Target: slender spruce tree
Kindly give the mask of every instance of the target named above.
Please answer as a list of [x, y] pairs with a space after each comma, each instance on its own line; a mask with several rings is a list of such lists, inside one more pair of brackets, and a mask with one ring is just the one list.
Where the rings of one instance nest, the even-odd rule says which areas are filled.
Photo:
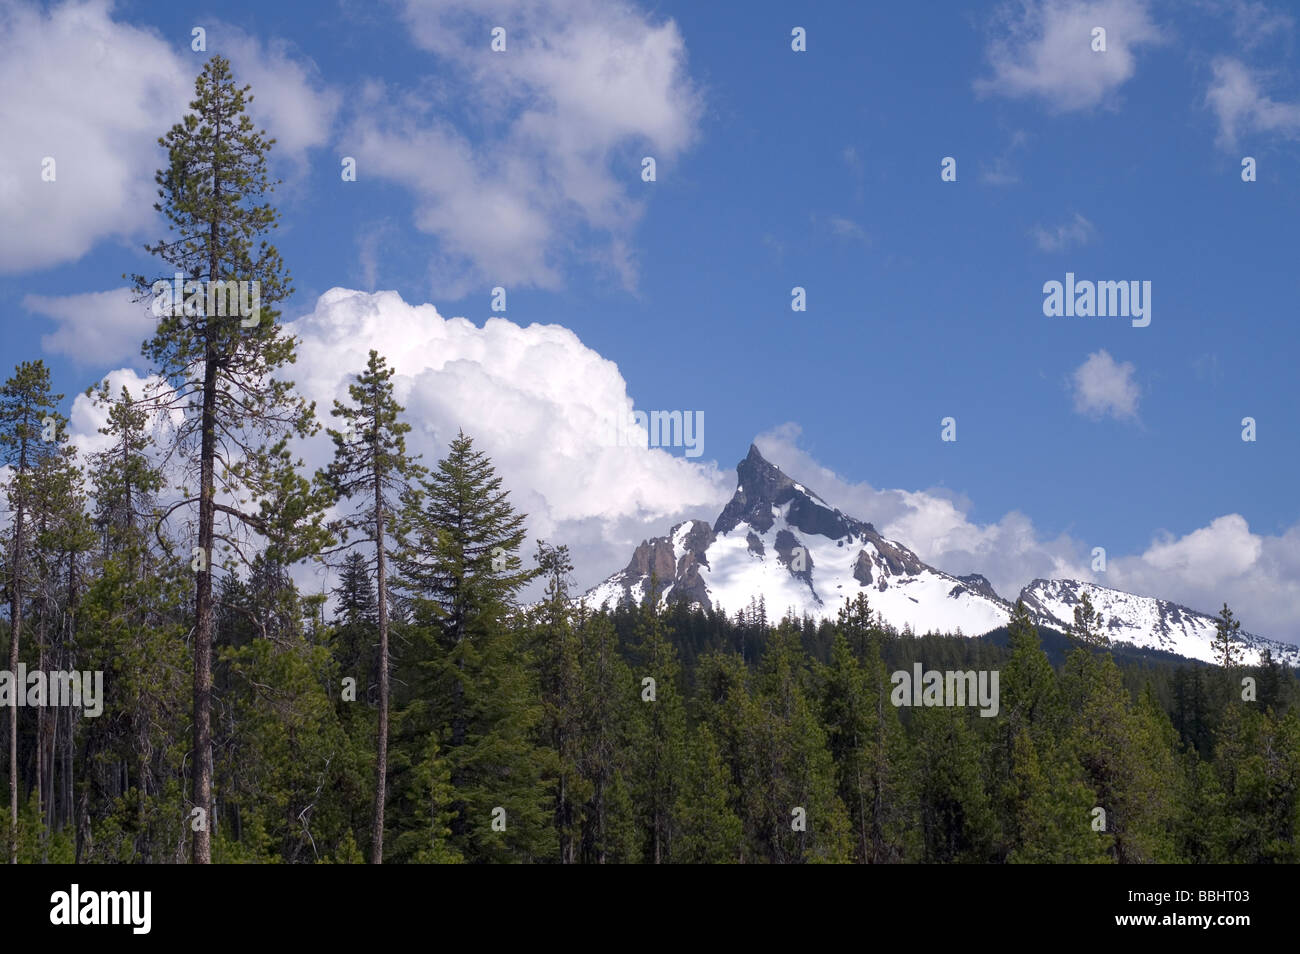
[[1216, 632], [1213, 644], [1214, 653], [1221, 665], [1227, 670], [1240, 665], [1242, 657], [1240, 630], [1241, 626], [1240, 620], [1234, 618], [1233, 612], [1225, 602], [1215, 620]]
[[561, 864], [571, 864], [577, 862], [580, 840], [580, 808], [591, 790], [581, 772], [581, 757], [585, 741], [582, 714], [582, 674], [579, 635], [574, 624], [569, 577], [573, 570], [567, 546], [552, 547], [539, 540], [536, 561], [546, 584], [544, 597], [532, 612], [533, 652], [537, 667], [543, 710], [541, 730], [545, 741], [556, 754], [554, 825], [557, 833]]
[[1069, 634], [1078, 644], [1090, 647], [1108, 647], [1110, 642], [1104, 630], [1102, 617], [1095, 609], [1088, 593], [1084, 592], [1073, 612], [1074, 621]]
[[399, 419], [404, 409], [394, 398], [392, 379], [394, 373], [377, 351], [371, 349], [366, 368], [349, 387], [350, 405], [335, 400], [332, 415], [346, 426], [340, 430], [327, 430], [335, 445], [334, 461], [320, 477], [334, 496], [345, 501], [360, 496], [362, 504], [332, 527], [342, 536], [344, 548], [362, 544], [373, 551], [377, 591], [379, 652], [378, 663], [379, 708], [376, 748], [376, 786], [372, 819], [371, 863], [382, 864], [383, 856], [390, 699], [389, 627], [390, 617], [388, 566], [391, 550], [391, 515], [397, 496], [426, 471], [406, 451], [405, 436], [411, 426]]

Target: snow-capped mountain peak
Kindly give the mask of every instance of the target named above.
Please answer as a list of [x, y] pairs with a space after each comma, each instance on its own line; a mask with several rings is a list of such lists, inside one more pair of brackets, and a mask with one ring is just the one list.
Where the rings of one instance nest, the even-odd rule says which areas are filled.
[[[865, 592], [874, 611], [899, 630], [980, 635], [1008, 624], [1013, 608], [980, 573], [955, 576], [925, 563], [902, 542], [885, 538], [871, 524], [849, 516], [766, 460], [754, 445], [737, 467], [737, 490], [712, 525], [696, 518], [676, 525], [666, 535], [641, 542], [626, 567], [584, 594], [588, 606], [642, 600], [654, 578], [663, 598], [734, 612], [761, 598], [771, 618], [787, 613], [833, 619], [845, 602]], [[1168, 601], [1132, 594], [1082, 581], [1037, 579], [1019, 594], [1036, 623], [1066, 632], [1073, 623], [1073, 608], [1087, 593], [1112, 640], [1213, 662], [1214, 617]], [[1255, 664], [1266, 647], [1277, 660], [1300, 666], [1300, 647], [1242, 633], [1243, 662]]]
[[711, 528], [698, 519], [674, 527], [669, 535], [642, 542], [627, 567], [587, 593], [590, 605], [644, 597], [653, 571], [666, 599], [681, 598], [717, 609], [738, 610], [760, 596], [773, 616], [791, 610], [817, 618], [834, 617], [846, 600], [866, 591], [874, 609], [893, 625], [917, 631], [962, 632], [973, 636], [1006, 624], [1011, 609], [982, 577], [958, 578], [926, 565], [905, 544], [884, 538], [869, 524], [847, 515], [767, 461], [754, 445], [737, 467], [738, 488]]

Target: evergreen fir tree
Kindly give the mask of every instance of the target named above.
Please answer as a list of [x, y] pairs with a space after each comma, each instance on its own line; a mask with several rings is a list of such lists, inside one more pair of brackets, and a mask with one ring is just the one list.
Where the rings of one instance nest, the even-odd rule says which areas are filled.
[[1090, 793], [1071, 770], [1071, 764], [1056, 757], [1055, 752], [1048, 749], [1045, 765], [1027, 726], [1021, 726], [1013, 742], [1011, 754], [1012, 777], [1009, 788], [1008, 849], [1007, 861], [1014, 863], [1099, 863], [1108, 861], [1107, 842], [1091, 829]]
[[910, 792], [908, 786], [908, 749], [895, 707], [888, 701], [888, 679], [874, 644], [867, 644], [860, 664], [845, 637], [837, 633], [832, 649], [832, 662], [822, 676], [822, 716], [826, 729], [828, 746], [836, 769], [839, 796], [849, 813], [853, 829], [856, 860], [861, 863], [884, 863], [905, 860], [910, 826]]
[[409, 661], [405, 661], [406, 709], [399, 717], [404, 744], [424, 752], [430, 732], [435, 734], [448, 765], [455, 796], [450, 845], [469, 862], [548, 858], [555, 846], [546, 827], [547, 797], [544, 779], [553, 756], [534, 742], [541, 706], [525, 643], [527, 633], [514, 613], [516, 595], [537, 572], [523, 568], [517, 552], [523, 541], [525, 515], [515, 512], [490, 460], [462, 432], [430, 476], [403, 494], [400, 522], [403, 546], [396, 562], [411, 614]]
[[1069, 634], [1075, 641], [1085, 646], [1098, 647], [1109, 646], [1110, 641], [1103, 628], [1103, 619], [1096, 611], [1087, 592], [1084, 592], [1073, 611], [1074, 621]]
[[681, 687], [681, 676], [675, 648], [669, 640], [661, 613], [658, 589], [652, 582], [641, 607], [633, 667], [639, 681], [639, 701], [633, 707], [630, 744], [633, 755], [631, 776], [632, 790], [645, 840], [645, 860], [655, 864], [672, 861], [673, 811], [681, 791], [686, 753], [686, 716]]
[[755, 696], [746, 713], [746, 733], [752, 740], [744, 791], [761, 852], [773, 863], [851, 862], [853, 847], [851, 824], [846, 809], [837, 792], [835, 772], [825, 730], [809, 698], [807, 661], [800, 647], [798, 631], [785, 622], [775, 630], [761, 662]]
[[873, 643], [878, 644], [883, 635], [877, 616], [871, 608], [867, 594], [859, 591], [851, 601], [846, 598], [844, 604], [838, 609], [835, 629], [844, 636], [851, 651], [859, 661], [865, 660]]
[[1001, 675], [1001, 709], [1006, 721], [1005, 739], [1014, 739], [1021, 728], [1029, 729], [1033, 738], [1039, 742], [1054, 738], [1063, 728], [1065, 713], [1055, 673], [1046, 654], [1042, 649], [1037, 631], [1023, 602], [1018, 599], [1008, 628], [1010, 657]]
[[980, 769], [990, 762], [978, 734], [970, 728], [967, 711], [957, 707], [918, 708], [913, 714], [917, 752], [917, 784], [920, 807], [920, 825], [924, 846], [924, 860], [933, 863], [981, 863], [993, 860], [996, 854], [998, 839], [997, 823]]
[[737, 799], [730, 777], [708, 725], [700, 725], [692, 734], [689, 742], [683, 783], [674, 812], [679, 833], [673, 860], [680, 863], [710, 864], [733, 863], [739, 861], [743, 836], [743, 824], [732, 808]]
[[1012, 863], [1075, 863], [1105, 860], [1106, 843], [1089, 826], [1093, 800], [1062, 742], [1067, 716], [1056, 678], [1024, 603], [1017, 601], [1009, 628], [1011, 657], [1001, 672], [1002, 714], [997, 730], [999, 742], [995, 754], [1001, 812], [1005, 819], [1002, 851]]
[[451, 784], [450, 771], [446, 761], [441, 755], [436, 737], [430, 734], [426, 750], [412, 775], [413, 783], [410, 793], [410, 802], [402, 807], [409, 812], [413, 824], [401, 834], [395, 847], [399, 856], [409, 857], [412, 862], [422, 864], [455, 864], [463, 862], [463, 857], [450, 843], [451, 828], [450, 824], [455, 815], [453, 805], [455, 794]]
[[1220, 798], [1211, 836], [1215, 861], [1234, 863], [1294, 863], [1300, 860], [1297, 836], [1300, 832], [1300, 721], [1293, 710], [1282, 717], [1237, 703], [1228, 705], [1216, 743], [1215, 770]]
[[1284, 668], [1273, 656], [1270, 650], [1266, 648], [1261, 653], [1258, 680], [1258, 703], [1260, 708], [1266, 710], [1272, 709], [1280, 713], [1285, 711], [1287, 702], [1284, 692]]
[[107, 423], [98, 430], [113, 442], [107, 449], [91, 456], [90, 463], [96, 479], [95, 508], [95, 527], [102, 537], [104, 551], [108, 556], [124, 550], [132, 551], [127, 560], [145, 557], [148, 552], [149, 518], [154, 515], [157, 496], [163, 485], [162, 471], [148, 457], [151, 441], [148, 435], [149, 416], [124, 385], [115, 399], [110, 393], [108, 383], [104, 380], [98, 390], [88, 389], [98, 406], [106, 411]]
[[1170, 861], [1173, 808], [1169, 802], [1164, 767], [1155, 765], [1152, 735], [1164, 735], [1145, 724], [1142, 713], [1136, 713], [1118, 668], [1109, 653], [1096, 659], [1088, 648], [1078, 647], [1067, 659], [1062, 691], [1071, 715], [1068, 743], [1100, 808], [1106, 812], [1107, 831], [1113, 834], [1112, 857], [1122, 863]]
[[339, 583], [332, 591], [337, 601], [334, 619], [333, 642], [333, 653], [341, 672], [358, 680], [358, 687], [364, 687], [367, 698], [372, 687], [377, 691], [378, 677], [378, 606], [366, 558], [362, 553], [354, 551], [347, 555], [339, 574]]
[[1225, 602], [1215, 621], [1216, 633], [1213, 644], [1214, 652], [1221, 666], [1228, 670], [1240, 664], [1242, 656], [1240, 631], [1241, 625], [1240, 621], [1234, 618], [1233, 612]]
[[581, 611], [575, 625], [578, 631], [582, 691], [580, 700], [581, 744], [578, 765], [587, 799], [582, 807], [581, 859], [590, 863], [616, 863], [640, 860], [634, 810], [626, 778], [630, 760], [629, 743], [632, 707], [641, 703], [637, 694], [640, 686], [618, 649], [618, 641], [612, 620], [605, 613], [590, 616]]

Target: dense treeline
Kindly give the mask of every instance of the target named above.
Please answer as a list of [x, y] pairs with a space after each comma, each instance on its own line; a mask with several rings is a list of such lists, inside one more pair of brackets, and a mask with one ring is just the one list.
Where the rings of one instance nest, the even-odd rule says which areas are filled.
[[[489, 459], [462, 433], [431, 466], [412, 458], [387, 362], [375, 352], [323, 422], [289, 378], [295, 347], [272, 307], [292, 290], [268, 233], [275, 225], [265, 158], [272, 141], [253, 129], [225, 60], [213, 58], [198, 79], [192, 113], [164, 137], [170, 164], [158, 174], [160, 204], [173, 234], [148, 250], [192, 282], [257, 279], [262, 287], [257, 321], [178, 308], [165, 313], [144, 349], [158, 381], [146, 394], [90, 389], [106, 420], [100, 452], [81, 457], [70, 444], [46, 366], [24, 361], [0, 388], [0, 447], [9, 513], [2, 559], [9, 671], [103, 673], [103, 697], [93, 706], [8, 705], [3, 781], [11, 799], [2, 838], [11, 861], [520, 863], [1296, 861], [1300, 803], [1300, 725], [1295, 674], [1271, 661], [1250, 669], [1233, 659], [1237, 624], [1224, 607], [1221, 668], [1170, 662], [1109, 648], [1085, 603], [1070, 634], [1037, 633], [1021, 607], [1008, 630], [984, 639], [894, 632], [860, 595], [832, 621], [769, 620], [762, 604], [729, 616], [646, 598], [639, 604], [593, 609], [572, 598], [568, 549], [540, 541], [528, 553], [524, 519]], [[891, 673], [923, 668], [1000, 674], [996, 716], [969, 706], [902, 706]], [[293, 454], [295, 442], [326, 427], [334, 459], [313, 474]], [[302, 582], [327, 564], [333, 589], [309, 593]]]
[[[489, 462], [463, 437], [397, 513], [402, 529], [426, 544], [401, 544], [392, 594], [393, 692], [385, 825], [388, 861], [703, 862], [1295, 861], [1300, 807], [1300, 736], [1295, 675], [1277, 664], [1229, 670], [1197, 665], [1116, 665], [1109, 652], [1081, 641], [1055, 668], [1026, 617], [1014, 620], [1003, 647], [994, 639], [900, 635], [877, 619], [862, 596], [833, 622], [767, 621], [760, 606], [730, 616], [650, 601], [594, 612], [570, 598], [566, 550], [541, 544], [526, 571], [518, 519]], [[139, 430], [120, 437], [137, 451], [110, 453], [91, 474], [96, 497], [85, 500], [70, 480], [56, 513], [89, 532], [51, 534], [52, 512], [34, 505], [30, 581], [24, 661], [106, 671], [104, 714], [93, 719], [74, 709], [19, 711], [19, 860], [180, 861], [188, 857], [189, 622], [195, 593], [189, 564], [169, 559], [119, 504], [131, 490], [122, 474], [150, 477]], [[342, 561], [332, 602], [300, 593], [284, 567], [257, 557], [247, 574], [222, 577], [214, 636], [213, 858], [218, 861], [359, 862], [373, 849], [380, 659], [373, 557], [353, 550]], [[974, 707], [896, 707], [889, 674], [916, 664], [939, 670], [998, 670], [1001, 678], [998, 716], [982, 718]], [[524, 608], [513, 597], [535, 573], [544, 576], [545, 598]], [[1257, 683], [1255, 701], [1241, 700], [1246, 675]], [[114, 418], [129, 422], [128, 403], [119, 397]]]

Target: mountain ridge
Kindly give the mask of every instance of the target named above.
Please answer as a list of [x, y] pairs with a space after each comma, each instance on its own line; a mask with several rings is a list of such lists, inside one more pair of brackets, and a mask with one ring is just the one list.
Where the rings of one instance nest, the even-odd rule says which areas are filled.
[[[643, 540], [626, 566], [586, 592], [582, 599], [592, 606], [643, 601], [653, 577], [659, 584], [661, 601], [679, 600], [715, 610], [736, 611], [760, 597], [771, 612], [833, 619], [845, 601], [864, 591], [879, 617], [899, 630], [948, 632], [977, 637], [1008, 624], [1014, 604], [998, 594], [987, 578], [977, 572], [957, 576], [925, 563], [905, 543], [882, 536], [871, 523], [846, 514], [766, 460], [754, 444], [737, 466], [737, 489], [712, 524], [695, 518], [674, 525], [666, 535]], [[1129, 593], [1086, 580], [1032, 580], [1019, 594], [1035, 623], [1068, 632], [1075, 607], [1086, 593], [1103, 618], [1103, 628], [1111, 639], [1213, 662], [1214, 617], [1171, 601]], [[1246, 663], [1256, 662], [1264, 649], [1291, 665], [1300, 665], [1300, 648], [1251, 633], [1240, 634]]]

